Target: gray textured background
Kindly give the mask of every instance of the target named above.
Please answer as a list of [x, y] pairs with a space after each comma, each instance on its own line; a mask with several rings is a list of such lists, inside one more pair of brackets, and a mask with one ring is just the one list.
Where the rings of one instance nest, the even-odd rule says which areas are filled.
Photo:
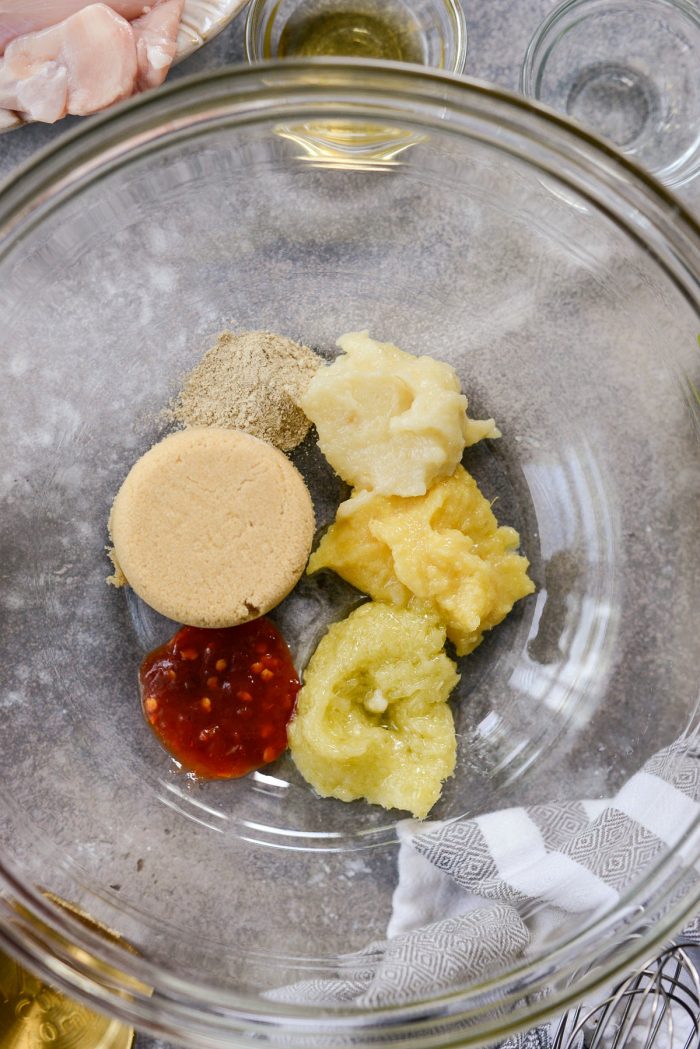
[[[468, 25], [469, 43], [466, 73], [470, 76], [495, 83], [510, 89], [516, 89], [521, 60], [528, 42], [537, 25], [553, 6], [552, 0], [474, 0], [465, 6]], [[21, 164], [29, 160], [32, 155], [55, 140], [78, 121], [69, 119], [53, 127], [40, 125], [26, 127], [0, 137], [0, 179], [7, 177]], [[177, 68], [171, 76], [180, 77], [229, 64], [243, 61], [243, 16], [239, 16], [222, 34]], [[700, 212], [700, 178], [678, 194], [688, 207]], [[137, 1049], [160, 1049], [164, 1044], [144, 1036], [138, 1036], [136, 1044]]]

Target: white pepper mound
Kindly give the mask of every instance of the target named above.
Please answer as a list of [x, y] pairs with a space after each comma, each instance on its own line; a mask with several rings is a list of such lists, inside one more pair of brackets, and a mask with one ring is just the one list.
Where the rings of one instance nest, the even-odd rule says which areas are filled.
[[311, 425], [298, 403], [313, 376], [324, 363], [312, 350], [279, 334], [261, 331], [253, 331], [236, 334], [227, 331], [220, 334], [216, 343], [185, 378], [181, 391], [171, 407], [171, 415], [185, 426], [215, 426], [239, 429], [258, 437], [285, 451], [293, 449], [304, 439]]
[[175, 432], [154, 446], [135, 463], [114, 499], [109, 522], [115, 562], [134, 591], [157, 612], [186, 625], [214, 628], [232, 626], [265, 614], [291, 591], [305, 568], [313, 539], [314, 515], [310, 496], [301, 475], [281, 452], [259, 439], [237, 430], [208, 427]]

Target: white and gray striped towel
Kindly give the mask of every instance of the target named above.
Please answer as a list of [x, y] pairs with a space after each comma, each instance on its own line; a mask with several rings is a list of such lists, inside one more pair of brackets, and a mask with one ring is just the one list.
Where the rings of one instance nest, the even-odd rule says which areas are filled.
[[[303, 981], [268, 993], [276, 1001], [367, 1006], [399, 1004], [469, 983], [530, 953], [571, 916], [592, 917], [609, 909], [658, 856], [674, 845], [678, 867], [687, 869], [689, 879], [700, 876], [681, 843], [686, 832], [700, 816], [700, 740], [688, 735], [658, 753], [609, 800], [551, 803], [528, 808], [510, 808], [472, 819], [447, 823], [406, 821], [400, 825], [399, 875], [387, 938], [347, 957], [335, 978]], [[548, 1031], [543, 1028], [507, 1046], [548, 1045]], [[700, 929], [690, 931], [700, 943]]]

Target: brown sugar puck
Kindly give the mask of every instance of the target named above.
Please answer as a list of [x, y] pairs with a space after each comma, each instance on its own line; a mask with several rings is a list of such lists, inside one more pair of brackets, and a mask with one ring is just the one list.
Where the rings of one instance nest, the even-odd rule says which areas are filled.
[[259, 439], [237, 430], [208, 427], [175, 432], [151, 448], [134, 464], [113, 501], [109, 524], [115, 559], [133, 590], [155, 610], [174, 620], [192, 626], [217, 628], [235, 625], [267, 613], [289, 593], [305, 569], [313, 538], [314, 516], [310, 496], [301, 475], [281, 452]]

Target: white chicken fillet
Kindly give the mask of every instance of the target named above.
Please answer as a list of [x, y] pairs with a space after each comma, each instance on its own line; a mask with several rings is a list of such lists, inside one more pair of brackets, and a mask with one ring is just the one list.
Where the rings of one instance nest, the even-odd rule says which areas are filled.
[[[53, 122], [68, 114], [85, 115], [96, 112], [142, 89], [158, 86], [166, 76], [174, 57], [184, 0], [158, 0], [144, 11], [143, 1], [123, 0], [112, 3], [79, 4], [78, 0], [63, 0], [52, 9], [80, 8], [57, 24], [18, 36], [7, 43], [0, 65], [0, 127], [16, 112], [24, 119]], [[32, 11], [36, 22], [42, 12], [48, 17], [50, 4], [30, 1], [22, 14], [25, 24]], [[7, 11], [14, 6], [9, 0], [0, 0], [0, 31], [7, 26]], [[115, 9], [120, 7], [127, 13], [138, 11], [139, 16], [131, 23]]]
[[[0, 0], [0, 56], [10, 41], [21, 35], [54, 26], [92, 4], [95, 0]], [[153, 5], [146, 0], [107, 0], [106, 5], [129, 22], [148, 12]]]

